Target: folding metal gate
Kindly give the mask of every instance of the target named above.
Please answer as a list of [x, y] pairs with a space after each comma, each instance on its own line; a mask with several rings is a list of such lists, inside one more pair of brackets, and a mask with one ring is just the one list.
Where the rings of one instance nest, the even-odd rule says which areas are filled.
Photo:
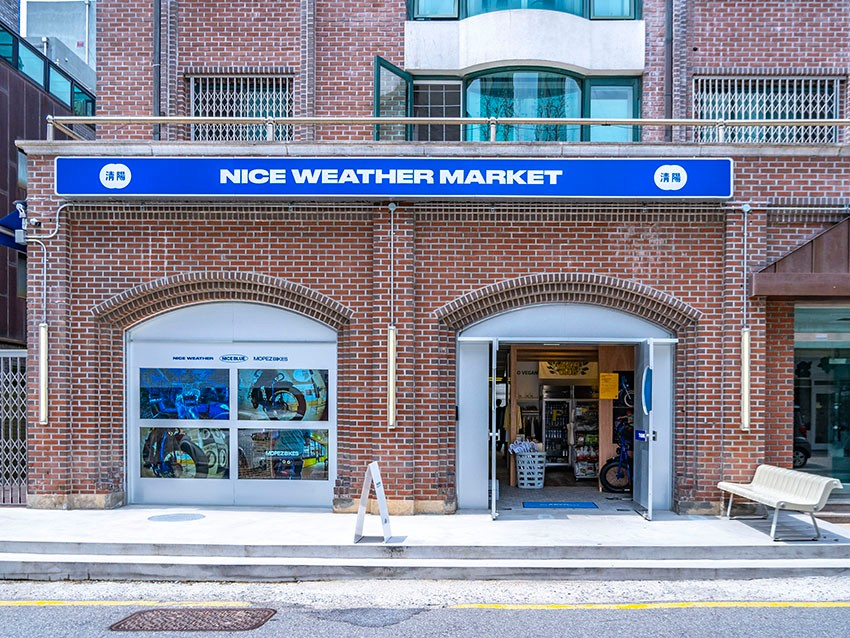
[[22, 505], [26, 503], [27, 484], [26, 389], [26, 350], [0, 350], [0, 505]]

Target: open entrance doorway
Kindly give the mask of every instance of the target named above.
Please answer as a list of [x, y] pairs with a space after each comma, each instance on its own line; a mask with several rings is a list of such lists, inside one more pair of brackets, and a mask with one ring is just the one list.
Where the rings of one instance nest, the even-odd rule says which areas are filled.
[[633, 344], [571, 344], [555, 345], [500, 342], [496, 354], [495, 377], [497, 437], [494, 468], [498, 489], [497, 508], [502, 512], [530, 509], [558, 509], [606, 511], [610, 513], [633, 510], [635, 403], [635, 367], [637, 346]]
[[[651, 518], [653, 510], [669, 510], [672, 505], [673, 365], [675, 339], [661, 328], [636, 316], [606, 308], [576, 304], [552, 304], [518, 309], [487, 319], [463, 331], [458, 338], [457, 496], [459, 509], [490, 509], [493, 519], [505, 513], [535, 515], [527, 510], [556, 509], [567, 503], [599, 510], [602, 503], [616, 511], [625, 507]], [[630, 465], [632, 492], [602, 492], [599, 475], [607, 460], [615, 458], [625, 439], [633, 451], [621, 461], [620, 481], [627, 490]], [[541, 484], [520, 486], [525, 467], [518, 466], [521, 451], [532, 453], [542, 464]]]

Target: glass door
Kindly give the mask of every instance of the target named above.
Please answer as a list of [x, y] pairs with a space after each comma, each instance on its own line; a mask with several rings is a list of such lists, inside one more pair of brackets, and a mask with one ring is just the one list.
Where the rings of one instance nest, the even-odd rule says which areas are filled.
[[490, 418], [489, 441], [490, 494], [489, 503], [491, 517], [494, 521], [498, 516], [496, 509], [497, 505], [498, 489], [497, 470], [496, 466], [497, 460], [498, 423], [497, 416], [497, 366], [498, 340], [491, 341], [490, 362]]
[[653, 508], [652, 478], [653, 474], [653, 442], [656, 436], [654, 425], [653, 408], [653, 339], [648, 339], [639, 344], [636, 350], [635, 379], [636, 383], [635, 396], [635, 411], [633, 477], [633, 500], [638, 505], [640, 513], [648, 520], [652, 520]]

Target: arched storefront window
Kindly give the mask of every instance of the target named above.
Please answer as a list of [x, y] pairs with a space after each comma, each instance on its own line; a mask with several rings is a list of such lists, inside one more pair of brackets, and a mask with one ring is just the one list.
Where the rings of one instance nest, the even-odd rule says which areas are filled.
[[[499, 71], [476, 77], [468, 82], [466, 88], [466, 114], [470, 117], [497, 117], [501, 118], [520, 117], [574, 118], [582, 117], [582, 91], [579, 82], [570, 75], [553, 71], [525, 70]], [[581, 132], [579, 126], [537, 125], [507, 125], [497, 127], [497, 141], [581, 141]], [[490, 138], [487, 126], [469, 126], [465, 137], [470, 141], [483, 141]]]

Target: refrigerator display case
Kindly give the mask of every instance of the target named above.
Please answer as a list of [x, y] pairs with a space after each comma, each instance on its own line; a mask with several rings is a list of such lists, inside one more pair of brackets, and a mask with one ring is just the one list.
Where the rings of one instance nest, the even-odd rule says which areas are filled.
[[597, 477], [598, 467], [599, 402], [594, 395], [594, 389], [588, 386], [543, 386], [542, 391], [543, 440], [547, 466], [572, 466], [576, 479]]
[[547, 466], [567, 466], [570, 462], [569, 427], [572, 404], [570, 398], [542, 398], [543, 424], [543, 440]]

